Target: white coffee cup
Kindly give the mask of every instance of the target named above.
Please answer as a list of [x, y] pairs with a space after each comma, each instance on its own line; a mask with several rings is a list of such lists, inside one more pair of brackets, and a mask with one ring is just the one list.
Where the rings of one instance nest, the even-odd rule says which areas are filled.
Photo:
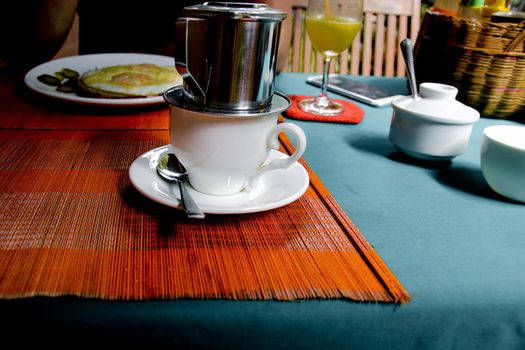
[[486, 127], [483, 131], [480, 153], [480, 158], [482, 173], [489, 186], [496, 192], [504, 196], [520, 202], [525, 203], [525, 127], [516, 125], [495, 125]]
[[[167, 90], [165, 97], [170, 104], [170, 141], [176, 155], [188, 171], [190, 184], [198, 191], [212, 195], [229, 195], [242, 191], [250, 191], [256, 188], [261, 176], [271, 170], [288, 168], [303, 155], [306, 145], [306, 136], [299, 126], [289, 123], [277, 123], [278, 114], [287, 109], [291, 104], [288, 98], [276, 92], [271, 107], [262, 111], [233, 113], [201, 110], [183, 105], [176, 91]], [[271, 150], [279, 148], [278, 134], [284, 130], [294, 134], [296, 141], [296, 151], [287, 159], [275, 159], [265, 165], [265, 161]]]

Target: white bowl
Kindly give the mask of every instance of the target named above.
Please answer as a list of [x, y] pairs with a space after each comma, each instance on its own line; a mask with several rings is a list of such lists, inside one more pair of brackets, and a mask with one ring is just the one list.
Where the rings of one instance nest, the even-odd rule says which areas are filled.
[[479, 112], [463, 104], [455, 99], [458, 91], [454, 86], [434, 83], [421, 83], [420, 88], [420, 93], [418, 97], [407, 96], [393, 101], [393, 114], [390, 128], [389, 139], [399, 150], [415, 158], [427, 160], [449, 160], [463, 153], [468, 144], [473, 124], [479, 119]]
[[482, 174], [491, 188], [496, 192], [511, 199], [525, 203], [525, 127], [512, 125], [493, 125], [485, 128], [483, 134], [480, 154]]

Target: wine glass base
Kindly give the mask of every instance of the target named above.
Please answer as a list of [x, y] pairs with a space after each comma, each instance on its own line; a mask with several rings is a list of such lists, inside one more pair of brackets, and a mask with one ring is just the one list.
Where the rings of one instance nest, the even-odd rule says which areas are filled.
[[307, 99], [300, 100], [298, 105], [301, 110], [305, 112], [323, 116], [335, 116], [341, 114], [344, 110], [344, 106], [338, 102], [330, 100], [324, 101], [320, 101], [316, 98], [311, 98]]

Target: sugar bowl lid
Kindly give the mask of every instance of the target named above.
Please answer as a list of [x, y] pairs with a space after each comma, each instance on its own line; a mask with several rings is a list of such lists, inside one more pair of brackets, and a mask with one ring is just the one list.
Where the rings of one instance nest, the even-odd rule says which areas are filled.
[[265, 4], [257, 3], [225, 2], [204, 2], [197, 5], [185, 7], [182, 12], [186, 16], [191, 16], [201, 18], [217, 17], [229, 19], [238, 19], [258, 21], [280, 21], [286, 18], [287, 14], [281, 10], [275, 9]]
[[449, 124], [471, 124], [479, 120], [480, 115], [478, 111], [456, 100], [456, 96], [459, 90], [453, 86], [436, 83], [420, 83], [420, 95], [415, 98], [411, 96], [402, 97], [393, 101], [392, 105], [394, 109], [414, 117], [431, 121]]

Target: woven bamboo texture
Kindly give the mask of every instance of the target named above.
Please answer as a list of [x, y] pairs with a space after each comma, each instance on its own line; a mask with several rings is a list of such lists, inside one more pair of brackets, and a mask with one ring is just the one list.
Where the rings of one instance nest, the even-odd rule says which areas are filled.
[[439, 82], [455, 86], [459, 89], [458, 100], [476, 109], [485, 117], [512, 118], [524, 122], [523, 116], [518, 115], [523, 112], [525, 105], [525, 48], [522, 35], [525, 28], [525, 24], [478, 22], [427, 11], [422, 23], [414, 51], [416, 73], [419, 82]]
[[[315, 298], [343, 298], [358, 301], [381, 302], [404, 302], [410, 298], [406, 290], [327, 190], [315, 173], [303, 162], [310, 175], [310, 186], [303, 196], [287, 206], [265, 212], [242, 215], [208, 215], [204, 221], [189, 221], [180, 210], [162, 206], [143, 197], [130, 184], [127, 170], [134, 159], [147, 151], [169, 143], [167, 108], [129, 110], [91, 109], [38, 98], [15, 88], [14, 77], [0, 76], [0, 176], [0, 298], [15, 298], [70, 295], [111, 300], [157, 300], [176, 299], [291, 300]], [[284, 137], [282, 151], [289, 153], [294, 146]]]
[[65, 129], [103, 130], [107, 129], [116, 130], [167, 130], [169, 121], [166, 117], [166, 109], [165, 105], [142, 108], [103, 108], [64, 102], [42, 97], [24, 88], [17, 73], [5, 72], [0, 72], [0, 129], [25, 129], [42, 130]]
[[138, 300], [184, 298], [266, 299], [287, 300], [311, 298], [346, 298], [363, 301], [400, 302], [409, 296], [311, 170], [312, 185], [300, 199], [282, 208], [262, 213], [246, 215], [210, 215], [205, 221], [189, 221], [178, 210], [165, 208], [145, 199], [130, 187], [126, 170], [134, 158], [149, 149], [168, 143], [166, 131], [11, 131], [3, 131], [0, 135], [0, 206], [2, 210], [0, 225], [0, 296], [4, 298], [69, 295], [110, 299]]

